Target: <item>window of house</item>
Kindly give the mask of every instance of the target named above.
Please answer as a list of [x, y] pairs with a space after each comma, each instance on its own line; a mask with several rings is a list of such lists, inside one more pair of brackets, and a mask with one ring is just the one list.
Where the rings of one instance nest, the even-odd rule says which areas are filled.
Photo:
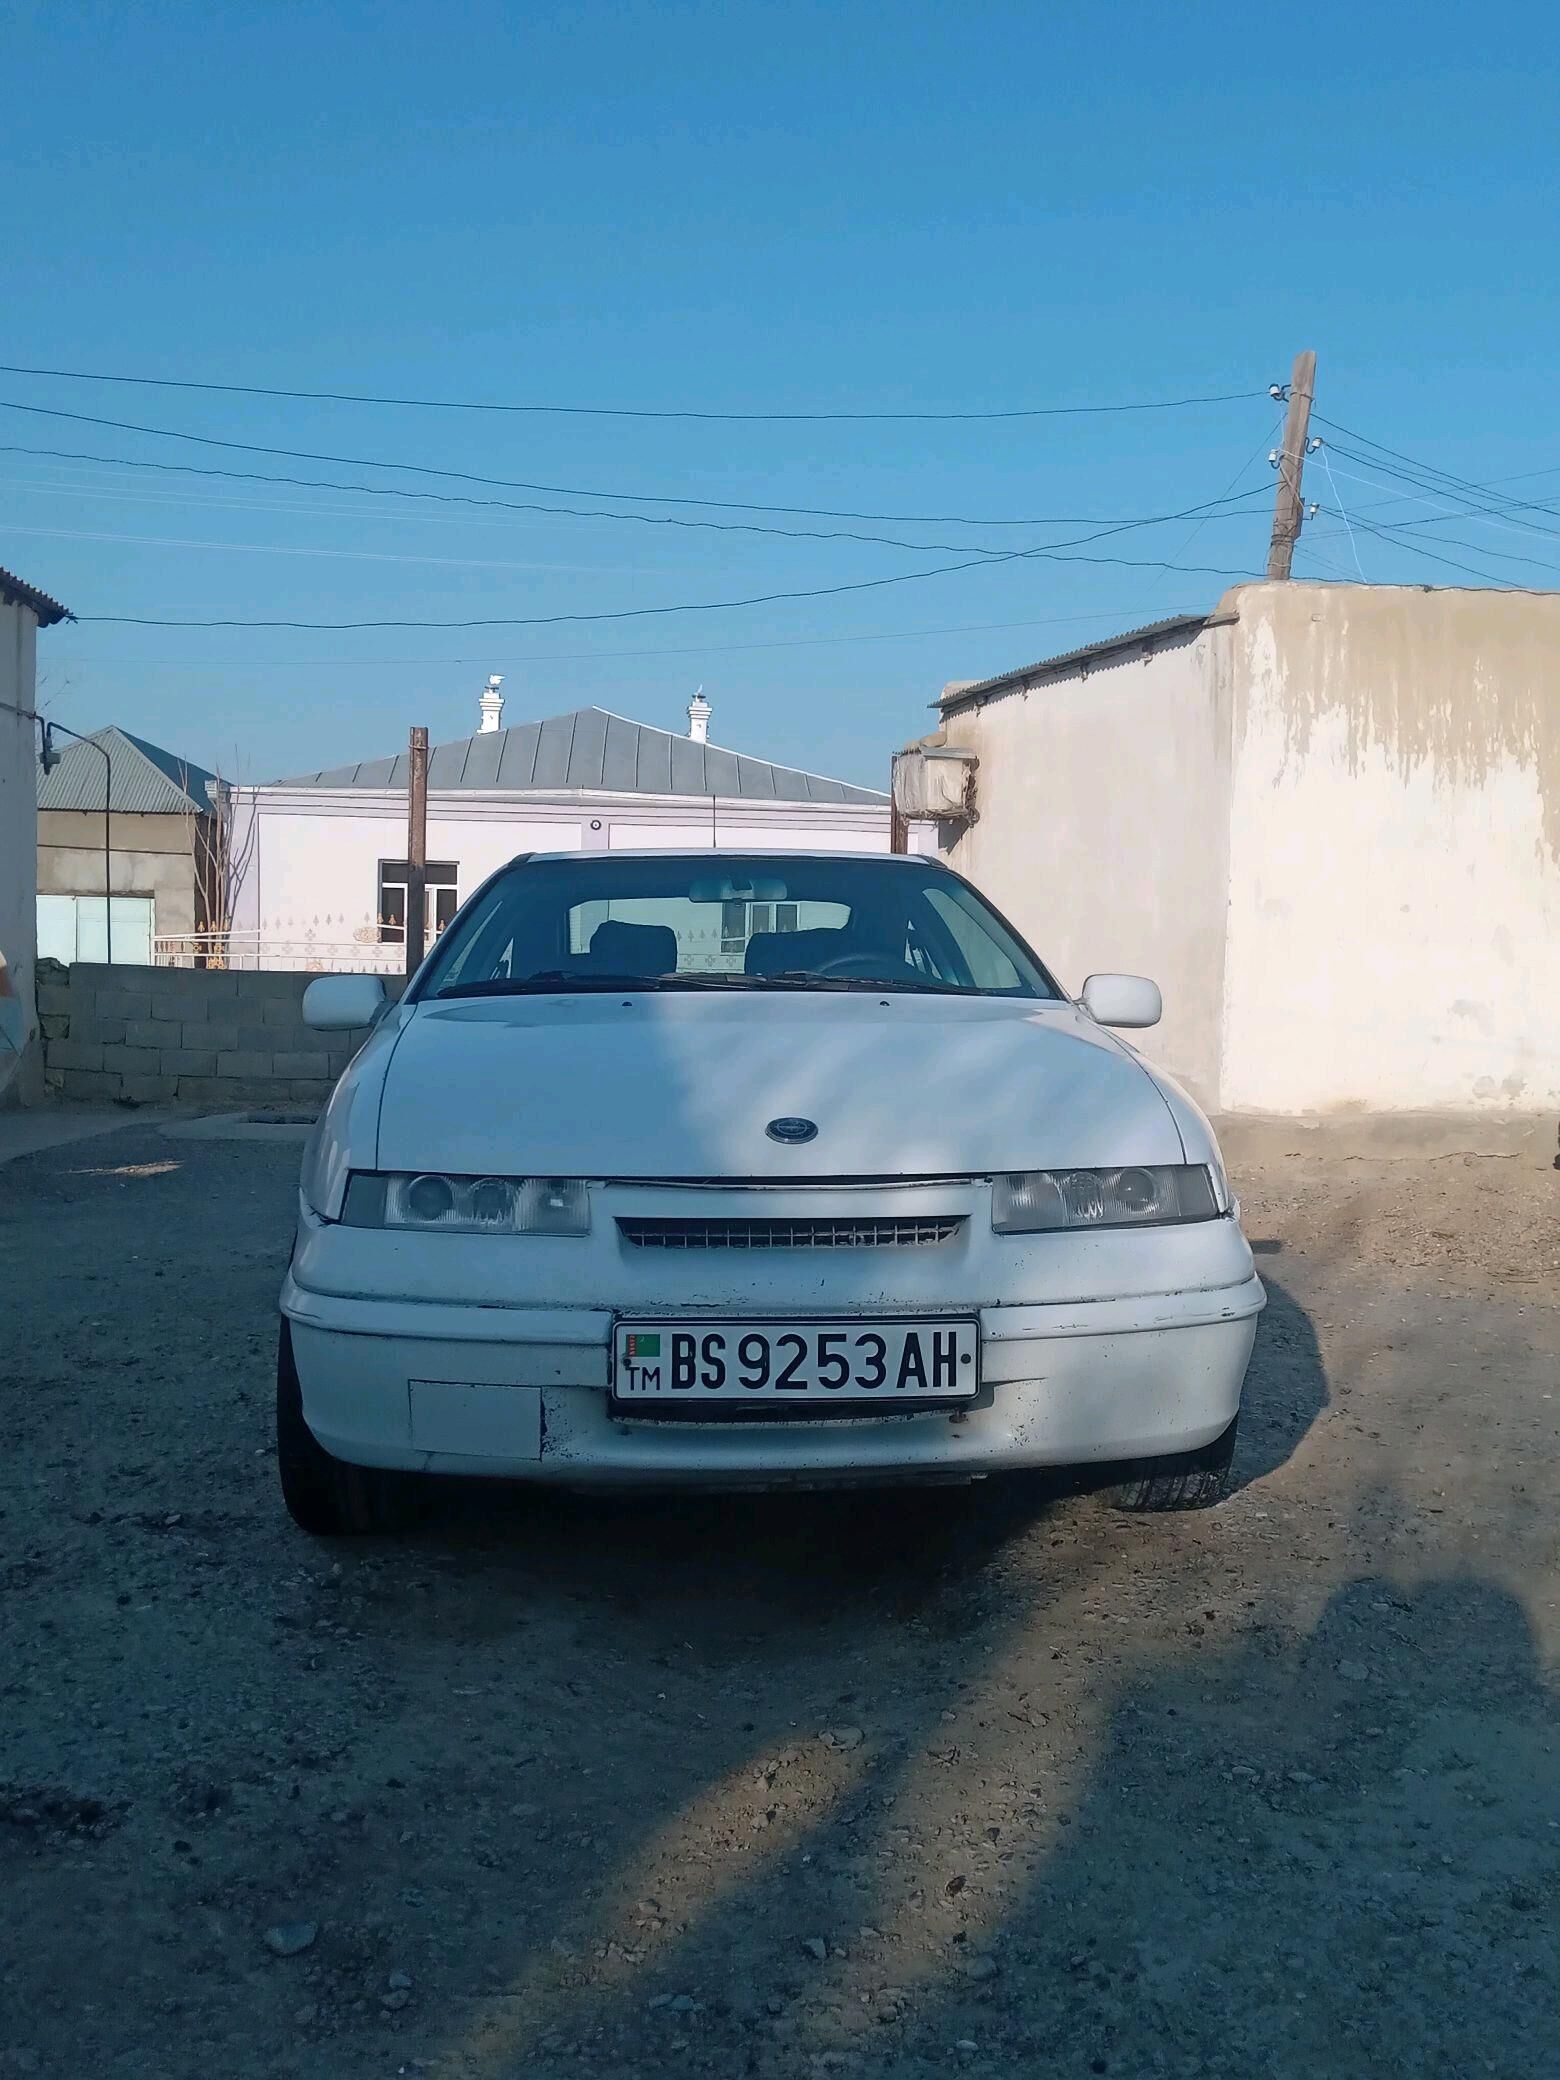
[[722, 903], [721, 937], [723, 954], [741, 954], [754, 933], [792, 932], [798, 929], [798, 905], [794, 902], [748, 902], [736, 900]]
[[[404, 945], [406, 937], [407, 902], [410, 870], [408, 861], [380, 861], [378, 871], [378, 936], [381, 943]], [[425, 868], [425, 927], [430, 939], [436, 939], [453, 919], [458, 905], [458, 863], [429, 861]]]

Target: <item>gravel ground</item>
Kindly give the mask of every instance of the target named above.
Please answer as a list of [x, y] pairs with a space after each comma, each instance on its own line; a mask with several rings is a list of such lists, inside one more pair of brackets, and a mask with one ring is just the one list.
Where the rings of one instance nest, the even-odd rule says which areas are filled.
[[0, 2074], [252, 2080], [273, 2076], [877, 2075], [1545, 2075], [1560, 2073], [1560, 1763], [1556, 1714], [1560, 1179], [1544, 1153], [1352, 1160], [1246, 1135], [1236, 1175], [1269, 1290], [1232, 1498], [1211, 1515], [1139, 1521], [1032, 1481], [884, 1496], [636, 1504], [453, 1488], [416, 1538], [327, 1550], [294, 1531], [279, 1508], [269, 1445], [273, 1301], [289, 1239], [296, 1146], [183, 1140], [140, 1125], [0, 1169]]

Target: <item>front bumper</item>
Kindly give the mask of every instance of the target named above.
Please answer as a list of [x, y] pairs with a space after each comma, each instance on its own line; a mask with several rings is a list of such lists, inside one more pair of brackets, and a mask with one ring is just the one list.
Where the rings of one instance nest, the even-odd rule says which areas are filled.
[[[305, 1284], [296, 1263], [282, 1294], [310, 1428], [331, 1453], [353, 1464], [596, 1486], [774, 1486], [974, 1478], [1009, 1468], [1097, 1463], [1172, 1454], [1211, 1442], [1236, 1415], [1264, 1292], [1233, 1221], [1204, 1228], [1215, 1249], [1204, 1269], [1236, 1276], [1158, 1293], [971, 1306], [945, 1294], [934, 1311], [979, 1315], [983, 1404], [965, 1410], [774, 1422], [628, 1420], [611, 1414], [607, 1394], [612, 1312], [600, 1306], [447, 1302], [322, 1291]], [[841, 1300], [814, 1288], [789, 1304], [796, 1314], [931, 1312], [925, 1297]], [[683, 1311], [711, 1313], [707, 1299]], [[662, 1293], [660, 1311], [679, 1311]]]

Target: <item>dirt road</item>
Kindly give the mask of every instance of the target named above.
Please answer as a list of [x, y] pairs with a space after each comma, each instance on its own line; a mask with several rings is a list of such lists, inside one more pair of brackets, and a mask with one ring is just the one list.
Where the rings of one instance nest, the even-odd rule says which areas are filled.
[[272, 1490], [272, 1305], [289, 1239], [296, 1147], [180, 1140], [137, 1127], [0, 1168], [0, 2075], [207, 2080], [372, 2076], [885, 2075], [1552, 2076], [1560, 2071], [1560, 1547], [1560, 1178], [1542, 1154], [1344, 1162], [1271, 1135], [1236, 1170], [1272, 1302], [1257, 1345], [1235, 1495], [1212, 1515], [1142, 1522], [1028, 1483], [885, 1497], [631, 1505], [459, 1490], [412, 1541], [324, 1549], [291, 1529]]

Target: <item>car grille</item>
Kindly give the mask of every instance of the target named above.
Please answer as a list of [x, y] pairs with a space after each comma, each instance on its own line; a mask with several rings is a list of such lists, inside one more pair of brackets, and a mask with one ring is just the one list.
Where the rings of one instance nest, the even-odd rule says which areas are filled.
[[620, 1218], [617, 1224], [625, 1240], [635, 1248], [693, 1251], [802, 1249], [820, 1250], [927, 1247], [949, 1242], [965, 1224], [962, 1215], [942, 1215], [889, 1218], [656, 1219], [648, 1218]]

